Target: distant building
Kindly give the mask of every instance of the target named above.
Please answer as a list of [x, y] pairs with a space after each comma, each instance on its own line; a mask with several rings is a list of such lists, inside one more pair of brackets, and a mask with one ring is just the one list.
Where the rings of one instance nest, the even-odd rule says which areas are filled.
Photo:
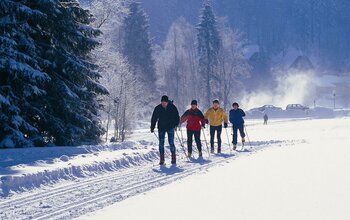
[[313, 70], [314, 68], [314, 66], [308, 57], [304, 55], [299, 55], [291, 65], [289, 68], [291, 69], [304, 70], [304, 71]]

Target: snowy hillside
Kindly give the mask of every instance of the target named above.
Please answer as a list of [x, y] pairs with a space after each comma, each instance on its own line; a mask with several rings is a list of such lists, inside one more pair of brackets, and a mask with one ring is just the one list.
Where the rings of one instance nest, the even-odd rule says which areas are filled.
[[297, 119], [308, 118], [312, 119], [321, 118], [328, 118], [343, 117], [350, 116], [350, 110], [348, 109], [340, 109], [334, 110], [329, 108], [319, 107], [309, 109], [305, 110], [293, 109], [285, 110], [287, 109], [268, 109], [264, 110], [252, 109], [247, 111], [247, 118], [250, 119], [260, 119], [262, 120], [264, 115], [267, 114], [269, 118], [280, 119]]

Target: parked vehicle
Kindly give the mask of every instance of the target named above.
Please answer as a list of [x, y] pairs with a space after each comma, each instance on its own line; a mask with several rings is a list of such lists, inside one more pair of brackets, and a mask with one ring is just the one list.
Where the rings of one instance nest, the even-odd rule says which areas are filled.
[[286, 108], [286, 110], [301, 110], [306, 111], [304, 110], [309, 110], [309, 107], [301, 105], [302, 104], [288, 104]]
[[282, 108], [273, 106], [274, 105], [266, 105], [256, 108], [251, 109], [250, 111], [255, 111], [255, 110], [263, 112], [267, 110], [282, 110]]

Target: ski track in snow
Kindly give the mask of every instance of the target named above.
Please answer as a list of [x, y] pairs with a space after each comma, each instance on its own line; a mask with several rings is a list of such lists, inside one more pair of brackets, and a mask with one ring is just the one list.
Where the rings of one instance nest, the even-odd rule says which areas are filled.
[[236, 152], [233, 154], [212, 155], [209, 159], [197, 160], [190, 162], [182, 160], [178, 160], [178, 164], [174, 167], [170, 166], [162, 167], [155, 166], [150, 164], [145, 166], [139, 166], [122, 169], [118, 171], [92, 178], [83, 179], [78, 182], [50, 189], [37, 190], [34, 194], [29, 192], [23, 193], [28, 195], [21, 196], [21, 194], [0, 200], [0, 219], [70, 219], [102, 208], [130, 197], [183, 178], [196, 173], [204, 172], [209, 168], [236, 158], [243, 155], [247, 155], [263, 149], [269, 146], [288, 146], [304, 142], [304, 140], [286, 140], [282, 141], [268, 141], [252, 142], [252, 149], [241, 152]]

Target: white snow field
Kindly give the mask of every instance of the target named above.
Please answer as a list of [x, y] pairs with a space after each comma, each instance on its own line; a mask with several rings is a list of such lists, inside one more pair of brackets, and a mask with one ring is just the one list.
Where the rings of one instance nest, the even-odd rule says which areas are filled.
[[350, 219], [350, 177], [348, 173], [350, 165], [350, 119], [341, 119], [309, 120], [283, 123], [276, 123], [265, 127], [261, 126], [252, 127], [248, 130], [251, 140], [293, 140], [294, 145], [277, 144], [258, 153], [232, 160], [210, 169], [199, 175], [194, 175], [160, 188], [124, 201], [83, 217], [80, 219], [151, 219], [249, 219], [306, 219], [310, 220], [331, 219]]
[[[170, 166], [168, 154], [165, 167], [159, 167], [156, 138], [145, 129], [138, 130], [132, 136], [132, 141], [124, 143], [95, 146], [39, 148], [31, 149], [12, 149], [0, 151], [0, 219], [147, 219], [307, 219], [350, 219], [350, 178], [347, 172], [350, 166], [350, 118], [335, 118], [337, 119], [273, 120], [266, 126], [256, 120], [247, 122], [247, 128], [251, 144], [247, 143], [244, 151], [231, 153], [228, 147], [225, 130], [223, 133], [223, 154], [209, 157], [205, 152], [203, 160], [194, 159], [188, 162], [184, 156], [181, 147], [177, 142], [178, 163], [176, 167]], [[206, 153], [206, 146], [203, 139], [203, 146]], [[196, 150], [193, 155], [197, 157]]]

